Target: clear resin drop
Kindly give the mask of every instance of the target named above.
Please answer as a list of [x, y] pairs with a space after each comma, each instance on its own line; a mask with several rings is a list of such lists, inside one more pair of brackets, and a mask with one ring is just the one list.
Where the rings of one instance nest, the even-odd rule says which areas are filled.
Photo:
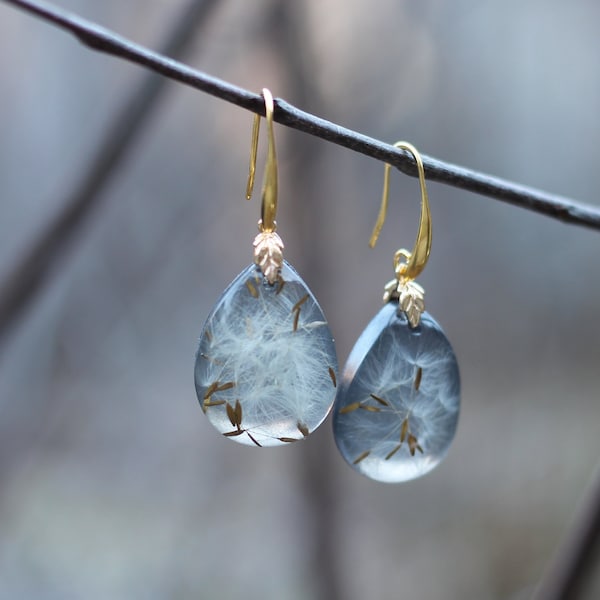
[[457, 427], [460, 399], [460, 382], [457, 361], [449, 342], [438, 323], [426, 312], [421, 315], [420, 322], [414, 329], [410, 326], [404, 313], [398, 310], [398, 303], [393, 301], [385, 304], [363, 332], [352, 350], [341, 378], [334, 410], [333, 425], [336, 443], [345, 460], [359, 472], [375, 480], [392, 483], [406, 481], [422, 476], [437, 466], [447, 453]]
[[212, 424], [220, 433], [240, 443], [261, 446], [285, 445], [304, 438], [321, 424], [329, 412], [335, 397], [338, 367], [333, 338], [325, 317], [315, 298], [298, 273], [284, 260], [279, 279], [270, 285], [256, 265], [248, 266], [227, 288], [209, 315], [202, 331], [196, 357], [195, 372], [196, 392], [202, 408]]

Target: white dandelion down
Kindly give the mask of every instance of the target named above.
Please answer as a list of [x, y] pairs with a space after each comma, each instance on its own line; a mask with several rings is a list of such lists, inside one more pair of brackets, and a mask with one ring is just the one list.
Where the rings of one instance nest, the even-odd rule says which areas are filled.
[[418, 477], [433, 469], [445, 456], [455, 433], [459, 414], [460, 386], [457, 362], [451, 347], [441, 328], [427, 313], [423, 313], [420, 326], [415, 329], [409, 327], [404, 316], [397, 314], [397, 303], [388, 303], [383, 307], [365, 330], [355, 345], [343, 374], [334, 415], [334, 431], [337, 445], [345, 459], [359, 471], [374, 479], [391, 482], [404, 481]]
[[[284, 261], [280, 280], [269, 286], [255, 266], [248, 267], [228, 287], [207, 319], [200, 340], [196, 361], [195, 377], [197, 394], [204, 411], [217, 430], [238, 442], [266, 446], [283, 444], [302, 439], [325, 419], [333, 403], [337, 373], [337, 362], [332, 335], [321, 309], [307, 287], [294, 270]], [[242, 422], [237, 423], [236, 401]]]

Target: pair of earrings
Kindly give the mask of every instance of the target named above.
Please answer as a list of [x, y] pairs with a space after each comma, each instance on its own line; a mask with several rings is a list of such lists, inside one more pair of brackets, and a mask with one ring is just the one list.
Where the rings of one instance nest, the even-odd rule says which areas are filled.
[[[195, 386], [202, 409], [218, 432], [241, 443], [263, 447], [289, 444], [305, 438], [322, 423], [334, 405], [333, 427], [336, 443], [344, 459], [358, 471], [377, 481], [400, 482], [419, 477], [434, 468], [445, 456], [456, 431], [459, 409], [459, 374], [455, 355], [439, 324], [424, 310], [424, 289], [414, 281], [427, 264], [431, 246], [431, 220], [422, 160], [415, 147], [403, 141], [395, 145], [411, 153], [417, 164], [421, 193], [421, 213], [419, 231], [413, 251], [398, 250], [394, 257], [395, 278], [385, 286], [384, 305], [356, 341], [338, 384], [338, 367], [333, 337], [323, 312], [307, 285], [283, 258], [283, 242], [276, 232], [277, 172], [273, 127], [274, 100], [270, 92], [264, 88], [268, 143], [259, 232], [254, 241], [254, 262], [238, 275], [221, 296], [204, 324], [196, 357]], [[388, 198], [390, 165], [386, 165], [382, 204], [370, 244], [374, 248], [386, 215]], [[254, 119], [247, 198], [252, 196], [260, 122], [258, 114]]]

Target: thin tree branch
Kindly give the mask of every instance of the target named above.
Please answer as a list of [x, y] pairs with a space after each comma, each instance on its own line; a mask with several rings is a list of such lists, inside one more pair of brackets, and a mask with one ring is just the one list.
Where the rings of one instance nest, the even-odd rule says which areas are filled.
[[[336, 480], [334, 449], [330, 435], [317, 435], [307, 448], [297, 466], [298, 487], [302, 490], [307, 516], [303, 526], [307, 533], [305, 554], [315, 600], [341, 600], [344, 596], [344, 586], [347, 576], [342, 571], [339, 559], [337, 508], [340, 504], [340, 492]], [[289, 166], [288, 175], [293, 193], [290, 220], [295, 224], [296, 234], [306, 243], [299, 264], [302, 272], [311, 272], [311, 285], [325, 287], [328, 281], [327, 270], [335, 270], [335, 259], [322, 248], [329, 238], [329, 228], [323, 219], [314, 220], [306, 216], [319, 214], [320, 195], [318, 190], [319, 168], [323, 161], [326, 148], [323, 143], [313, 147], [308, 136], [302, 136], [294, 146], [294, 159]], [[263, 22], [263, 30], [285, 73], [286, 86], [291, 95], [304, 105], [309, 105], [322, 96], [319, 85], [310, 75], [314, 72], [312, 50], [307, 33], [307, 12], [305, 3], [276, 0], [271, 3], [270, 12]], [[302, 198], [302, 203], [293, 201]]]
[[[50, 222], [29, 251], [11, 272], [0, 300], [0, 339], [6, 336], [10, 328], [15, 326], [18, 318], [25, 310], [57, 261], [72, 241], [75, 235], [98, 207], [102, 197], [100, 193], [108, 182], [113, 171], [133, 145], [157, 105], [169, 80], [149, 71], [117, 111], [106, 133], [90, 163], [83, 171], [82, 178], [62, 209]], [[182, 56], [190, 45], [200, 25], [205, 22], [217, 4], [217, 0], [189, 0], [175, 20], [172, 30], [166, 35], [161, 50], [165, 55]]]
[[[34, 14], [72, 33], [84, 44], [95, 50], [123, 58], [151, 69], [171, 79], [178, 81], [256, 113], [264, 114], [263, 100], [259, 95], [191, 68], [152, 51], [93, 23], [41, 1], [29, 0], [3, 0], [8, 3]], [[539, 190], [452, 164], [424, 155], [423, 160], [428, 179], [490, 197], [570, 223], [600, 230], [600, 209], [579, 203], [569, 198], [544, 192]], [[417, 176], [412, 157], [388, 144], [325, 120], [297, 108], [281, 99], [277, 99], [274, 118], [277, 122], [385, 162], [389, 162], [408, 175]]]
[[574, 521], [547, 570], [534, 595], [533, 600], [569, 600], [583, 597], [583, 589], [596, 562], [600, 543], [600, 468], [598, 468], [591, 484], [575, 517]]

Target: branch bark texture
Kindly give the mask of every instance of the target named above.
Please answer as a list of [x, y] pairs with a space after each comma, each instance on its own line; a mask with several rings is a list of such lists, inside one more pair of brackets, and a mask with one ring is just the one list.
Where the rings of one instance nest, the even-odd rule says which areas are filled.
[[[40, 17], [75, 35], [82, 43], [95, 50], [125, 59], [153, 70], [166, 77], [192, 87], [253, 112], [264, 115], [263, 99], [260, 95], [191, 68], [181, 63], [148, 49], [91, 22], [39, 0], [3, 0], [8, 3]], [[425, 170], [428, 179], [486, 196], [543, 214], [565, 222], [600, 230], [600, 209], [567, 198], [449, 163], [423, 155]], [[336, 124], [304, 111], [281, 99], [276, 99], [274, 121], [393, 165], [406, 174], [416, 178], [417, 174], [412, 157], [389, 144]]]

